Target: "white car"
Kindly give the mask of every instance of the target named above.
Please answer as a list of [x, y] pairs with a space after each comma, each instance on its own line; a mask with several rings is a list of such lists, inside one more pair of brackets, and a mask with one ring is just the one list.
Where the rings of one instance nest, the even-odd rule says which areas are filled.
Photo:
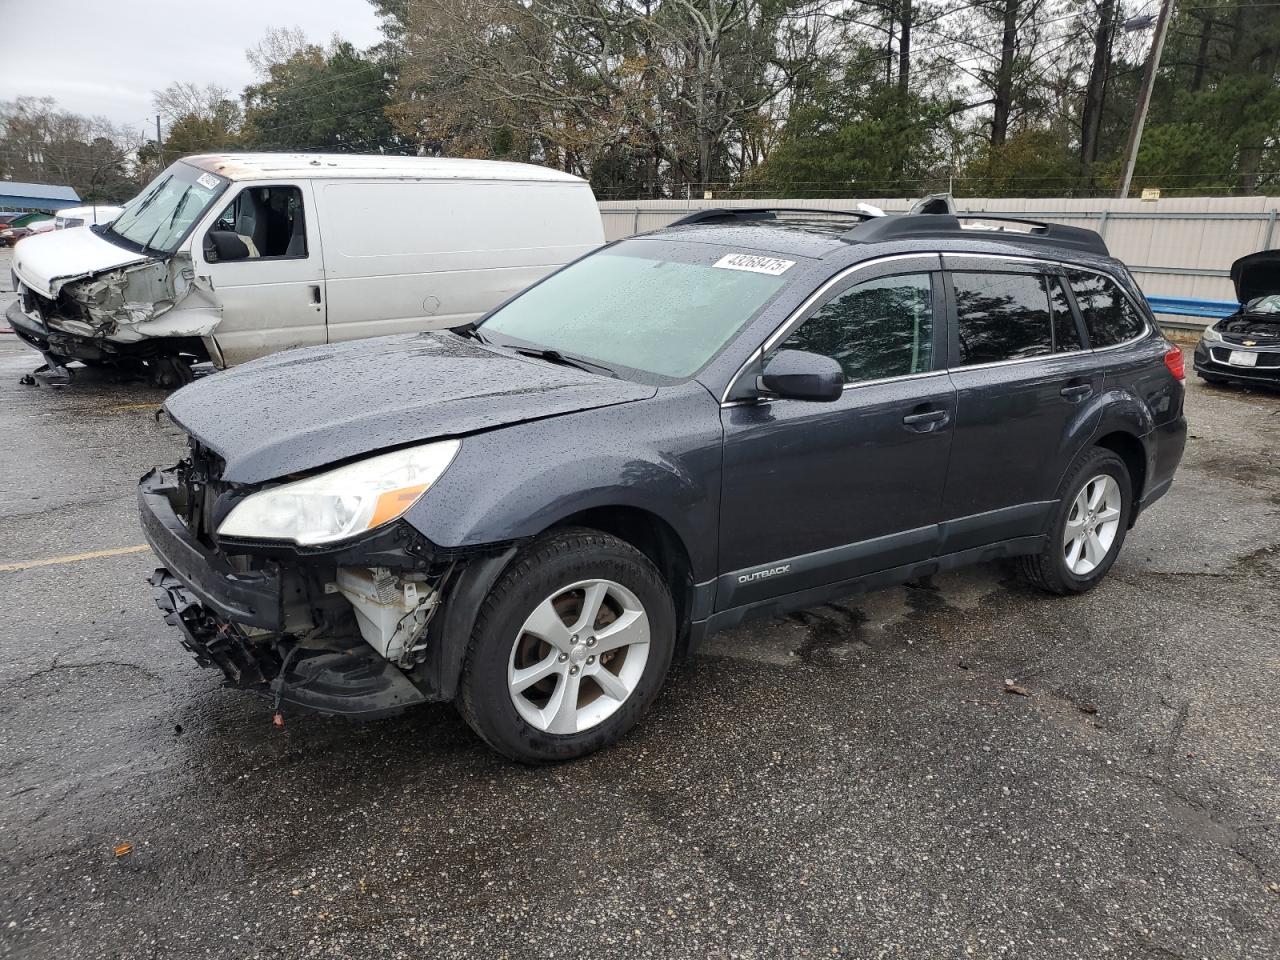
[[56, 370], [68, 359], [98, 362], [145, 360], [167, 381], [188, 380], [190, 363], [207, 359], [220, 368], [288, 348], [461, 325], [479, 317], [541, 277], [604, 243], [602, 223], [590, 184], [576, 176], [533, 165], [478, 160], [311, 154], [221, 154], [186, 157], [167, 168], [108, 225], [26, 239], [16, 249], [13, 266], [20, 299], [6, 312], [11, 327]]

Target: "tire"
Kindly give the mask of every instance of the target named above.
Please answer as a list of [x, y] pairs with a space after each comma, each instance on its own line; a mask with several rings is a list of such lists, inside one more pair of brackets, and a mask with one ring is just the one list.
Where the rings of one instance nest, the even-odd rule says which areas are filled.
[[[1048, 592], [1061, 595], [1084, 593], [1096, 586], [1106, 575], [1122, 548], [1133, 511], [1132, 481], [1124, 461], [1111, 450], [1095, 447], [1083, 452], [1072, 465], [1060, 489], [1060, 500], [1049, 529], [1047, 544], [1039, 554], [1020, 558], [1021, 574], [1031, 583]], [[1103, 504], [1116, 510], [1114, 518], [1108, 509], [1096, 508], [1092, 516], [1085, 512], [1083, 525], [1078, 519], [1085, 504], [1077, 505], [1079, 498], [1102, 491]], [[1073, 536], [1074, 549], [1067, 544], [1068, 523], [1085, 537]], [[1098, 536], [1091, 545], [1087, 532], [1091, 528]], [[1114, 489], [1102, 479], [1109, 477]]]
[[[656, 567], [641, 553], [616, 537], [584, 528], [569, 528], [544, 535], [516, 555], [483, 602], [465, 655], [457, 705], [462, 717], [488, 745], [511, 759], [532, 764], [575, 759], [613, 743], [633, 727], [653, 701], [665, 679], [675, 647], [675, 615], [670, 591]], [[582, 625], [590, 603], [601, 611], [592, 624]]]

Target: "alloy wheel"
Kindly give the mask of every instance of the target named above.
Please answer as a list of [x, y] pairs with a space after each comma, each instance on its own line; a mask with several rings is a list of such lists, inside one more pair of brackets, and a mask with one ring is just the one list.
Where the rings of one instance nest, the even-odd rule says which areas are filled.
[[608, 580], [583, 580], [561, 588], [538, 604], [525, 621], [513, 643], [508, 666], [508, 688], [511, 699], [521, 717], [534, 728], [552, 734], [576, 734], [596, 726], [609, 717], [631, 696], [643, 675], [650, 648], [650, 619], [636, 595], [621, 584]]
[[1123, 502], [1120, 488], [1115, 478], [1108, 474], [1099, 474], [1085, 483], [1074, 500], [1064, 528], [1063, 546], [1066, 565], [1073, 574], [1080, 577], [1088, 576], [1102, 563], [1115, 541], [1119, 530]]

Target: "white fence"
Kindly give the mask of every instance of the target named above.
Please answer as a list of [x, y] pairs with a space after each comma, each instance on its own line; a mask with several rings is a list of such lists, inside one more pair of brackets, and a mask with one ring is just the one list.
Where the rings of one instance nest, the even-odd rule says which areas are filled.
[[[956, 204], [963, 213], [1002, 213], [1096, 229], [1104, 237], [1113, 255], [1127, 263], [1148, 295], [1213, 300], [1235, 300], [1228, 269], [1234, 260], [1248, 253], [1280, 246], [1277, 218], [1280, 197], [1241, 197], [1237, 198], [1184, 198], [1159, 200], [958, 198]], [[600, 203], [607, 238], [611, 240], [662, 227], [692, 210], [713, 207], [783, 206], [816, 209], [853, 210], [858, 198], [838, 200], [704, 200], [604, 201]], [[905, 211], [913, 200], [865, 200], [889, 212]]]

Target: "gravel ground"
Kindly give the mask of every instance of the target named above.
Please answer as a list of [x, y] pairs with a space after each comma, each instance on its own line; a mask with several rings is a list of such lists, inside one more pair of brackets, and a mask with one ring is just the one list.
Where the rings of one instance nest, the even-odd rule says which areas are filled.
[[[1008, 564], [978, 567], [727, 632], [676, 672], [647, 720], [618, 747], [568, 766], [526, 770], [490, 754], [446, 705], [364, 725], [295, 714], [276, 732], [262, 700], [222, 688], [183, 653], [150, 600], [148, 552], [134, 550], [34, 567], [27, 562], [139, 546], [133, 482], [149, 466], [178, 458], [181, 437], [152, 417], [162, 392], [82, 372], [64, 391], [18, 385], [37, 357], [0, 333], [0, 936], [0, 956], [43, 958], [702, 957], [1277, 957], [1280, 944], [1280, 396], [1189, 384], [1192, 439], [1175, 489], [1138, 524], [1109, 580], [1085, 598], [1051, 599], [1018, 584]], [[1011, 679], [1029, 696], [1005, 693]]]

